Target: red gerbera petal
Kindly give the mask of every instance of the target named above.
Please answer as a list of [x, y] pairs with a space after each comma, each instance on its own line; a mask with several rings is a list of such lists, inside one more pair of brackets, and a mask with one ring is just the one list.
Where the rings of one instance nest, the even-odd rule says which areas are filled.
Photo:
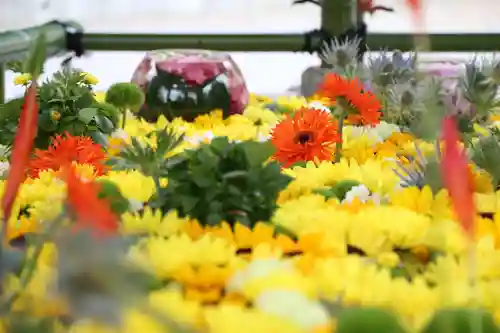
[[100, 176], [106, 173], [107, 169], [104, 163], [106, 158], [106, 154], [103, 148], [99, 145], [93, 142], [90, 137], [72, 136], [68, 133], [64, 135], [57, 135], [52, 141], [51, 145], [45, 150], [36, 149], [34, 156], [30, 163], [29, 176], [33, 178], [38, 177], [39, 173], [44, 170], [51, 170], [58, 171], [60, 168], [71, 165], [74, 161], [78, 164], [91, 164], [95, 169], [96, 175]]
[[363, 86], [357, 78], [351, 80], [347, 79], [342, 76], [335, 73], [330, 73], [325, 76], [324, 80], [320, 86], [317, 94], [321, 96], [326, 97], [332, 101], [335, 101], [339, 98], [345, 98], [348, 103], [357, 113], [349, 113], [347, 120], [350, 124], [369, 125], [375, 125], [380, 122], [381, 112], [380, 114], [381, 105], [376, 96], [369, 92], [365, 92]]
[[292, 116], [287, 115], [285, 119], [276, 125], [271, 134], [271, 140], [276, 148], [274, 158], [286, 167], [298, 162], [307, 161], [320, 161], [331, 160], [335, 145], [340, 140], [337, 131], [337, 124], [329, 113], [321, 110], [302, 108]]
[[100, 236], [113, 234], [117, 232], [119, 226], [117, 217], [111, 209], [109, 202], [98, 197], [100, 185], [92, 182], [85, 182], [78, 177], [75, 171], [72, 167], [65, 168], [64, 172], [67, 185], [67, 201], [72, 213], [73, 213], [77, 223], [77, 228], [90, 228]]

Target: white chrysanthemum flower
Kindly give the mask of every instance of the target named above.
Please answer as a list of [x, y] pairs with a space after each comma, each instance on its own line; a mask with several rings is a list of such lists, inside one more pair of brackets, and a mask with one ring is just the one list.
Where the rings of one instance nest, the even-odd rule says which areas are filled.
[[129, 198], [129, 210], [131, 213], [140, 211], [141, 210], [144, 208], [144, 204], [141, 202], [135, 199], [131, 198], [130, 200]]
[[121, 129], [116, 129], [111, 135], [112, 138], [122, 139], [124, 140], [128, 139], [129, 135], [128, 134], [125, 130]]
[[184, 140], [194, 146], [198, 146], [202, 143], [210, 143], [215, 136], [215, 134], [211, 131], [207, 131], [201, 134], [196, 134], [192, 136], [188, 136], [184, 137]]
[[244, 270], [236, 272], [229, 280], [226, 286], [226, 290], [231, 291], [237, 291], [241, 290], [246, 283], [254, 279], [264, 277], [273, 273], [279, 270], [293, 271], [293, 262], [283, 261], [276, 258], [270, 258], [268, 259], [258, 259], [254, 260], [248, 264]]
[[349, 135], [352, 139], [353, 138], [365, 137], [375, 145], [377, 143], [385, 141], [383, 139], [374, 128], [369, 127], [357, 126], [350, 126], [349, 129]]
[[254, 304], [260, 311], [274, 315], [293, 322], [298, 326], [308, 331], [323, 327], [327, 327], [329, 325], [330, 321], [327, 311], [318, 303], [311, 301], [304, 295], [297, 291], [285, 290], [271, 290], [263, 293], [257, 298]]
[[10, 167], [10, 166], [9, 162], [5, 161], [1, 161], [3, 162], [0, 162], [0, 176], [1, 176], [5, 175], [8, 171]]
[[396, 124], [392, 124], [385, 122], [381, 122], [373, 129], [382, 140], [386, 140], [388, 138], [394, 133], [398, 133], [400, 132], [400, 128]]
[[365, 203], [370, 201], [376, 204], [380, 204], [381, 202], [381, 196], [375, 193], [372, 194], [368, 188], [365, 185], [361, 184], [362, 185], [355, 186], [350, 189], [346, 194], [344, 199], [341, 203], [352, 203], [355, 198], [357, 198], [360, 202]]
[[308, 104], [309, 109], [310, 108], [318, 110], [323, 111], [330, 114], [331, 112], [329, 108], [321, 103], [322, 102], [316, 101], [314, 101]]

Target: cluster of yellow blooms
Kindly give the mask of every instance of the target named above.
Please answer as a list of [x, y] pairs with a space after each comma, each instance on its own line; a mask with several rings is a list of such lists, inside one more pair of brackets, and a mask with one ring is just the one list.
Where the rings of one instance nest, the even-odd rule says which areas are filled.
[[[335, 329], [335, 319], [324, 306], [324, 302], [338, 303], [348, 306], [384, 307], [394, 311], [411, 330], [420, 330], [439, 307], [466, 307], [474, 301], [467, 273], [467, 240], [458, 226], [445, 189], [435, 195], [429, 188], [401, 187], [401, 180], [393, 171], [397, 163], [404, 163], [402, 156], [416, 156], [414, 137], [400, 132], [398, 126], [383, 123], [373, 128], [347, 126], [344, 131], [343, 160], [339, 163], [312, 164], [285, 170], [294, 179], [279, 196], [277, 209], [272, 222], [294, 232], [297, 238], [274, 234], [270, 224], [259, 223], [253, 230], [238, 224], [234, 230], [224, 223], [216, 227], [204, 228], [196, 221], [179, 217], [175, 210], [164, 216], [146, 206], [143, 213], [127, 212], [122, 217], [122, 232], [126, 234], [149, 234], [144, 240], [130, 250], [130, 259], [152, 270], [165, 284], [165, 288], [151, 292], [149, 302], [154, 309], [193, 329], [213, 333], [253, 333], [258, 332], [309, 333], [330, 332]], [[475, 170], [474, 178], [478, 211], [476, 241], [478, 278], [477, 293], [481, 305], [500, 319], [500, 194], [494, 190], [487, 174]], [[218, 136], [226, 136], [233, 140], [266, 140], [280, 116], [265, 107], [266, 98], [254, 96], [244, 114], [223, 119], [220, 112], [199, 116], [192, 124], [176, 119], [172, 125], [187, 135], [181, 149], [191, 148]], [[31, 220], [45, 221], [55, 217], [61, 209], [65, 194], [65, 184], [57, 180], [55, 172], [47, 171], [24, 183], [16, 203], [17, 210], [29, 206], [30, 221], [11, 221], [22, 233], [36, 227]], [[45, 294], [46, 287], [53, 275], [55, 248], [46, 245], [34, 278], [15, 306], [23, 307], [28, 301], [40, 314], [64, 312], [64, 305]], [[115, 182], [126, 199], [140, 203], [148, 201], [155, 191], [154, 182], [137, 171], [111, 171], [101, 178]], [[157, 322], [134, 309], [127, 309], [121, 332], [167, 332]], [[132, 136], [148, 141], [147, 133], [166, 126], [165, 118], [153, 125], [130, 117], [122, 134], [113, 139], [117, 147]], [[340, 201], [334, 198], [327, 200], [314, 190], [331, 187], [344, 179], [360, 182]], [[75, 322], [70, 331], [74, 333], [118, 332], [97, 322]], [[414, 262], [411, 280], [394, 274], [408, 259]], [[295, 108], [310, 102], [300, 98], [286, 98], [273, 102]], [[418, 148], [424, 153], [433, 152], [433, 146], [421, 142]], [[13, 278], [5, 288], [17, 288], [19, 281]], [[92, 169], [81, 166], [81, 172], [92, 173]], [[347, 248], [354, 248], [365, 255], [354, 254]], [[437, 252], [439, 258], [430, 259]]]

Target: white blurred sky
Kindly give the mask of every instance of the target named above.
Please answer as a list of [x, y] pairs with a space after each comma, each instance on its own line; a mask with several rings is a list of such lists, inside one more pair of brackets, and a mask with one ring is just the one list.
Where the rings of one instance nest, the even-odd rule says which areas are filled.
[[[56, 18], [78, 20], [88, 31], [97, 32], [188, 33], [229, 33], [302, 32], [319, 26], [319, 9], [312, 5], [291, 6], [291, 0], [0, 0], [0, 29], [23, 22], [30, 25]], [[291, 86], [299, 83], [301, 73], [306, 67], [318, 63], [316, 58], [306, 54], [280, 53], [233, 53], [233, 57], [240, 66], [247, 80], [250, 90], [258, 93], [279, 94]], [[426, 0], [426, 19], [428, 32], [500, 32], [500, 0]], [[143, 56], [143, 52], [95, 52], [75, 62], [75, 65], [93, 73], [101, 79], [98, 89], [106, 89], [112, 82], [129, 80], [135, 66]], [[375, 2], [395, 8], [396, 13], [379, 13], [368, 20], [370, 32], [412, 32], [414, 28], [408, 12], [404, 6], [404, 0], [375, 0]], [[48, 60], [47, 69], [49, 73], [57, 69], [61, 59]], [[11, 97], [17, 95], [21, 90], [8, 83], [6, 96]], [[7, 80], [11, 80], [13, 76], [7, 74]]]

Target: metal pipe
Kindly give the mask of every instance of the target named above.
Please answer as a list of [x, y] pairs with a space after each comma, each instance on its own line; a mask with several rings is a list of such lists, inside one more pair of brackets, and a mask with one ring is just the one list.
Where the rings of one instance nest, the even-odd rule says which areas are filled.
[[[67, 27], [63, 24], [59, 22], [51, 22], [46, 24], [21, 30], [9, 31], [0, 33], [0, 63], [5, 63], [12, 60], [22, 60], [30, 49], [37, 36], [42, 32], [45, 34], [47, 49], [46, 49], [48, 57], [59, 53], [66, 50], [66, 45]], [[66, 24], [68, 24], [76, 28], [80, 27], [76, 24], [71, 22]]]
[[246, 34], [242, 35], [230, 34], [172, 34], [168, 35], [156, 34], [116, 34], [94, 33], [86, 33], [83, 37], [83, 44], [86, 50], [103, 51], [148, 51], [156, 49], [168, 48], [181, 49], [201, 49], [224, 50], [253, 52], [258, 51], [268, 51], [272, 52], [287, 51], [300, 51], [304, 43], [304, 38], [303, 34]]
[[[356, 27], [357, 19], [357, 15], [356, 11], [357, 7], [357, 0], [323, 0], [321, 3], [321, 29], [329, 33], [330, 36], [337, 36], [345, 33], [348, 29]], [[328, 66], [328, 64], [322, 61], [322, 67]]]
[[[174, 35], [162, 34], [118, 34], [90, 33], [83, 36], [83, 43], [86, 50], [103, 51], [146, 51], [165, 48], [180, 49], [192, 48], [197, 49], [209, 49], [227, 51], [265, 52], [288, 52], [301, 51], [304, 44], [304, 34], [207, 34], [178, 34]], [[483, 51], [490, 52], [500, 50], [500, 34], [429, 34], [433, 51], [444, 52], [478, 52]], [[371, 50], [388, 49], [396, 49], [404, 51], [414, 50], [414, 36], [410, 34], [381, 34], [373, 33], [368, 35], [368, 45]], [[313, 45], [319, 46], [321, 39], [313, 40]]]
[[0, 63], [0, 104], [3, 104], [5, 101], [5, 67], [3, 63]]

